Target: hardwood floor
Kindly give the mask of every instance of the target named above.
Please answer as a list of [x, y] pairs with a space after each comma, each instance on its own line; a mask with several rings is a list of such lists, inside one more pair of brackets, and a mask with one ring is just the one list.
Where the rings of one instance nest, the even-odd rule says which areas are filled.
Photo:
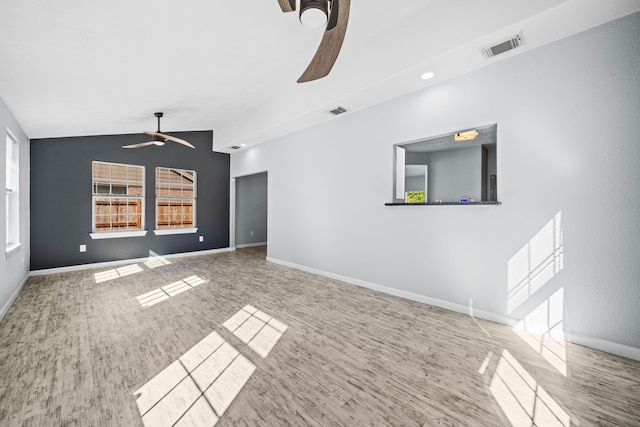
[[[179, 423], [218, 426], [595, 426], [640, 426], [640, 362], [566, 343], [540, 341], [537, 349], [509, 327], [395, 297], [266, 262], [265, 248], [251, 248], [228, 253], [165, 260], [161, 257], [126, 268], [106, 268], [31, 278], [0, 325], [0, 426], [142, 426], [144, 412], [150, 406], [178, 413]], [[162, 396], [145, 404], [133, 395], [138, 390], [153, 390]], [[210, 370], [224, 361], [221, 377], [206, 391], [216, 375]], [[252, 340], [252, 335], [272, 325], [274, 330]], [[248, 304], [259, 311], [239, 314]], [[193, 411], [182, 417], [178, 404]], [[170, 367], [174, 368], [178, 379], [169, 380]], [[188, 384], [191, 398], [181, 391]], [[163, 393], [161, 387], [171, 388], [172, 394]], [[228, 406], [216, 407], [216, 399]], [[151, 415], [144, 421], [153, 426]]]

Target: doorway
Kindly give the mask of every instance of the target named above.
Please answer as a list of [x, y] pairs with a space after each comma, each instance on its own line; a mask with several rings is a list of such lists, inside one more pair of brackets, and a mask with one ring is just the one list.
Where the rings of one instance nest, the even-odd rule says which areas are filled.
[[267, 222], [268, 178], [267, 172], [254, 174], [235, 178], [235, 212], [234, 217], [235, 229], [234, 236], [235, 248], [243, 248], [267, 245]]

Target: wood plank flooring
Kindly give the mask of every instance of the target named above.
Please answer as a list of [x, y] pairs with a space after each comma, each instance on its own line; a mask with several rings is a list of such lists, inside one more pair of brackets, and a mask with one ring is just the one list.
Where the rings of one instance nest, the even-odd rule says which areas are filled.
[[[0, 324], [0, 426], [143, 426], [143, 421], [133, 394], [214, 331], [256, 368], [215, 426], [585, 426], [640, 426], [640, 362], [566, 343], [566, 355], [560, 355], [567, 372], [566, 377], [509, 327], [410, 301], [266, 262], [265, 248], [251, 248], [228, 253], [164, 260], [160, 258], [125, 269], [106, 268], [30, 278], [15, 303]], [[287, 326], [277, 342], [260, 348], [261, 356], [222, 325], [249, 304]], [[191, 420], [202, 419], [193, 414], [183, 417], [181, 426]], [[212, 414], [202, 397], [197, 405]]]

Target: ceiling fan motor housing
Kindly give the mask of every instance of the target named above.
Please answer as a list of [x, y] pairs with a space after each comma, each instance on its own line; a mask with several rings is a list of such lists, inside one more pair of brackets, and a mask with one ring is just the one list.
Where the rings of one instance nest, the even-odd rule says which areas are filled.
[[300, 22], [304, 25], [313, 28], [317, 28], [325, 24], [328, 19], [328, 6], [329, 0], [301, 0], [300, 3], [300, 16], [299, 14]]

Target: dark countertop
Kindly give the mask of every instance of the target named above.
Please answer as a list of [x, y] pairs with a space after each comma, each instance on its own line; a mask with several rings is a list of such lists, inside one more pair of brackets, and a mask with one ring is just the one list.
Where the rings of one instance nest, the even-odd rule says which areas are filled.
[[503, 204], [501, 201], [477, 201], [475, 202], [462, 203], [460, 202], [445, 202], [411, 203], [385, 203], [385, 206], [460, 206], [471, 205], [475, 206], [484, 205], [493, 205], [495, 206]]

